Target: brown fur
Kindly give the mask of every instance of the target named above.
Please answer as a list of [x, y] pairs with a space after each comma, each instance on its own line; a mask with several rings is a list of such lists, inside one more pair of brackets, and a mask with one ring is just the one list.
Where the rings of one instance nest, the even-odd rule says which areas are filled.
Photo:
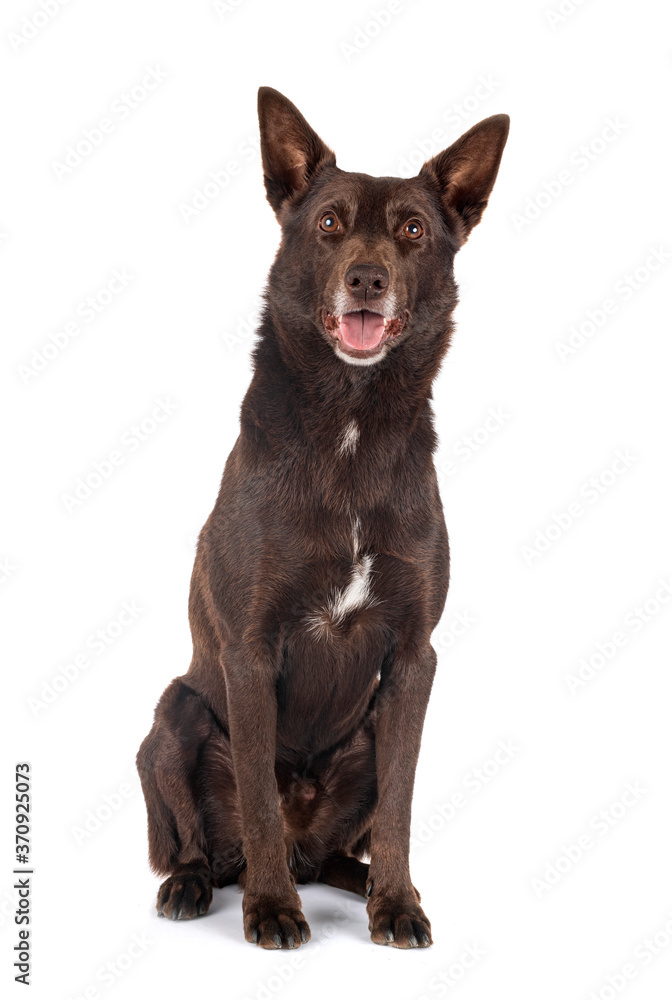
[[[506, 115], [486, 119], [406, 181], [340, 171], [333, 155], [286, 97], [266, 87], [258, 95], [266, 194], [282, 225], [282, 242], [270, 274], [254, 362], [254, 376], [242, 406], [240, 435], [228, 459], [216, 504], [200, 535], [188, 602], [194, 655], [187, 673], [171, 682], [157, 706], [154, 726], [139, 750], [138, 765], [148, 810], [150, 861], [155, 872], [169, 876], [158, 891], [158, 914], [183, 919], [208, 912], [213, 886], [243, 885], [244, 936], [264, 947], [296, 947], [310, 936], [294, 884], [317, 880], [367, 896], [372, 941], [402, 947], [429, 946], [432, 932], [409, 874], [410, 813], [415, 769], [436, 660], [429, 638], [442, 613], [448, 585], [448, 543], [432, 456], [436, 442], [430, 401], [432, 383], [448, 345], [457, 293], [452, 271], [455, 254], [481, 216], [495, 179], [509, 126]], [[336, 354], [333, 317], [339, 298], [351, 309], [397, 305], [382, 359], [368, 366], [351, 364]], [[371, 600], [339, 617], [328, 603], [366, 556], [370, 557]], [[417, 240], [403, 235], [408, 219], [421, 219], [425, 234]], [[325, 212], [335, 212], [340, 230], [326, 233], [318, 225]], [[359, 434], [355, 448], [344, 447], [343, 435], [354, 420]]]

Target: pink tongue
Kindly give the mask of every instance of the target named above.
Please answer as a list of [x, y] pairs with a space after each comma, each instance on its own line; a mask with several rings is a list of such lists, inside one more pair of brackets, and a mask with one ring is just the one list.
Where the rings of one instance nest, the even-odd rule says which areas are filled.
[[343, 342], [351, 348], [358, 350], [368, 350], [377, 346], [382, 339], [384, 332], [384, 317], [366, 310], [359, 312], [344, 314], [341, 319], [340, 328]]

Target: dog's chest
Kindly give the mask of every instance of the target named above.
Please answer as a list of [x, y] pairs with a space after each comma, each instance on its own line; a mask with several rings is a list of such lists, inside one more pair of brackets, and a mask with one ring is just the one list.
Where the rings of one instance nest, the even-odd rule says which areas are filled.
[[278, 688], [279, 704], [278, 728], [281, 741], [289, 746], [306, 746], [316, 749], [332, 745], [353, 729], [364, 715], [376, 686], [388, 643], [385, 622], [389, 609], [384, 590], [384, 562], [366, 541], [366, 533], [356, 512], [349, 515], [348, 556], [343, 551], [337, 557], [321, 559], [311, 566], [309, 579], [304, 577], [294, 614], [285, 634], [283, 666]]
[[341, 578], [337, 583], [330, 579], [329, 566], [325, 566], [322, 572], [323, 580], [314, 595], [314, 607], [310, 608], [303, 623], [307, 632], [316, 642], [335, 642], [346, 624], [352, 624], [353, 617], [380, 602], [376, 594], [376, 572], [374, 568], [376, 553], [363, 549], [361, 522], [356, 513], [351, 518], [351, 561], [345, 581]]

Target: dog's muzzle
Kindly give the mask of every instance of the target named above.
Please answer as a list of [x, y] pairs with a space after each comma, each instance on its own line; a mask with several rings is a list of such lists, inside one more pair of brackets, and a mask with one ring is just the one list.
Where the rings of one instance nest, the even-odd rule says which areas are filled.
[[352, 311], [339, 315], [333, 314], [324, 309], [322, 315], [323, 323], [326, 331], [333, 339], [339, 342], [339, 350], [353, 357], [372, 357], [381, 352], [385, 343], [399, 335], [405, 325], [405, 316], [386, 317], [379, 313], [365, 309]]

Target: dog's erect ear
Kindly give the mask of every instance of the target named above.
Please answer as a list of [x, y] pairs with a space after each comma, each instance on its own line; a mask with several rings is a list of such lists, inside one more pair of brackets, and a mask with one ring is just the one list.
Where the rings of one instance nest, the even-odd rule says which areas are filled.
[[425, 163], [418, 176], [430, 178], [438, 188], [446, 215], [457, 223], [461, 243], [465, 242], [472, 229], [480, 220], [495, 182], [509, 129], [509, 115], [499, 114], [482, 121], [474, 126], [449, 147]]
[[305, 191], [311, 180], [320, 168], [327, 165], [334, 166], [336, 162], [335, 155], [323, 142], [294, 105], [278, 91], [268, 87], [260, 87], [258, 94], [258, 110], [260, 130], [262, 162], [267, 197], [276, 214], [286, 200]]

